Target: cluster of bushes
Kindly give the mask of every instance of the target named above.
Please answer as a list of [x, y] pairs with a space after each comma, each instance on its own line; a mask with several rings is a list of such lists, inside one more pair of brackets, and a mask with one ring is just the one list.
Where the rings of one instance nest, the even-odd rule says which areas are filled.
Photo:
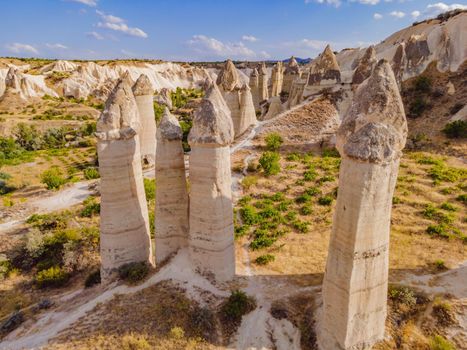
[[445, 126], [442, 131], [443, 131], [446, 136], [450, 138], [467, 138], [467, 121], [463, 120], [456, 120], [458, 121], [451, 122], [445, 125]]
[[243, 316], [254, 310], [256, 307], [256, 302], [254, 298], [249, 296], [244, 292], [239, 290], [234, 290], [226, 301], [222, 304], [220, 312], [221, 320], [224, 325], [228, 325], [234, 328], [238, 327], [240, 324]]
[[431, 224], [427, 227], [426, 231], [429, 235], [448, 239], [452, 237], [460, 237], [461, 239], [465, 239], [465, 237], [460, 230], [453, 225], [456, 218], [455, 213], [458, 209], [454, 204], [446, 202], [437, 207], [432, 204], [427, 204], [421, 214], [426, 218], [431, 220], [435, 222], [435, 224]]
[[46, 185], [47, 189], [52, 190], [56, 190], [60, 188], [66, 183], [68, 182], [69, 178], [64, 177], [64, 176], [61, 170], [57, 167], [51, 167], [51, 168], [43, 172], [40, 177], [41, 178], [41, 182]]
[[10, 252], [7, 262], [1, 264], [9, 266], [9, 270], [14, 269], [23, 272], [33, 272], [35, 276], [35, 283], [40, 288], [64, 286], [74, 274], [92, 267], [98, 254], [99, 234], [97, 227], [71, 227], [69, 223], [74, 214], [68, 211], [50, 214], [35, 214], [29, 217], [26, 222], [31, 227], [22, 244], [14, 251]]
[[155, 117], [156, 123], [158, 126], [163, 116], [165, 108], [165, 106], [158, 103], [159, 102], [154, 102], [153, 105]]
[[201, 89], [186, 89], [178, 87], [175, 91], [171, 92], [171, 97], [172, 103], [174, 108], [182, 108], [186, 106], [189, 101], [194, 99], [203, 97], [204, 93]]
[[150, 272], [150, 268], [146, 262], [134, 262], [132, 263], [125, 264], [119, 267], [118, 272], [120, 278], [130, 284], [135, 284], [145, 279]]
[[414, 79], [412, 86], [412, 89], [414, 96], [413, 100], [409, 103], [409, 111], [408, 116], [415, 118], [421, 116], [423, 112], [430, 108], [431, 106], [428, 101], [432, 90], [432, 82], [430, 78], [423, 75], [421, 75]]
[[270, 151], [265, 151], [262, 155], [259, 160], [259, 163], [264, 172], [265, 176], [277, 175], [280, 171], [281, 170], [279, 162], [280, 161], [280, 157], [279, 153]]

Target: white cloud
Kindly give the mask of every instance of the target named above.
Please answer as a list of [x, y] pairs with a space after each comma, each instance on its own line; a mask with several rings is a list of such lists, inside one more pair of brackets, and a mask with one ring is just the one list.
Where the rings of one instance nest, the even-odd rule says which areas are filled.
[[39, 52], [34, 46], [27, 44], [18, 43], [15, 43], [11, 44], [7, 44], [6, 47], [10, 52], [18, 53], [38, 54]]
[[80, 3], [85, 5], [93, 7], [97, 6], [97, 1], [99, 0], [66, 0], [68, 1]]
[[305, 4], [311, 3], [312, 2], [316, 2], [320, 4], [326, 4], [331, 5], [337, 8], [338, 7], [341, 5], [341, 0], [305, 0]]
[[426, 14], [429, 15], [433, 16], [444, 12], [453, 10], [458, 9], [467, 9], [467, 5], [459, 4], [453, 4], [449, 5], [442, 2], [440, 2], [433, 4], [429, 4], [426, 9]]
[[421, 14], [421, 12], [416, 10], [412, 12], [411, 11], [411, 15], [413, 19], [414, 19], [418, 18]]
[[188, 41], [188, 45], [195, 51], [201, 54], [208, 55], [212, 55], [217, 57], [228, 58], [240, 58], [238, 59], [251, 58], [257, 56], [255, 52], [247, 47], [241, 42], [237, 43], [224, 43], [214, 38], [211, 38], [204, 35], [194, 35], [191, 40]]
[[58, 43], [53, 44], [47, 43], [46, 46], [51, 49], [64, 49], [62, 50], [68, 49], [68, 47], [62, 44]]
[[383, 15], [379, 13], [374, 13], [373, 17], [375, 20], [379, 20], [383, 18]]
[[360, 4], [369, 5], [375, 5], [379, 3], [381, 1], [379, 0], [351, 0], [352, 2], [356, 2], [356, 1], [360, 3]]
[[105, 38], [102, 35], [94, 31], [92, 32], [87, 32], [86, 35], [87, 36], [91, 38], [93, 38], [97, 40], [102, 40]]
[[149, 36], [142, 29], [135, 27], [130, 27], [126, 24], [126, 20], [122, 18], [104, 13], [96, 9], [96, 13], [102, 18], [102, 22], [98, 22], [97, 26], [100, 28], [104, 28], [125, 33], [125, 34], [137, 37], [146, 38]]
[[400, 11], [393, 11], [389, 14], [392, 16], [396, 18], [400, 18], [398, 19], [405, 17], [406, 14], [404, 12]]
[[251, 35], [243, 35], [242, 38], [242, 40], [251, 42], [255, 42], [259, 40], [259, 39]]
[[320, 40], [310, 39], [302, 39], [300, 43], [301, 46], [303, 47], [310, 48], [316, 50], [321, 50], [325, 48], [328, 43], [328, 42]]
[[271, 56], [268, 52], [264, 51], [262, 51], [259, 53], [260, 57], [261, 57], [265, 59], [267, 59], [271, 58]]

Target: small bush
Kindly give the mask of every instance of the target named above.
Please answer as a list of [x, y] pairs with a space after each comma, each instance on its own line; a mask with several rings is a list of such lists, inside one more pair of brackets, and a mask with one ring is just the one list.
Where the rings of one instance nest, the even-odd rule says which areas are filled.
[[432, 204], [427, 204], [422, 214], [423, 216], [429, 219], [434, 220], [441, 223], [449, 223], [453, 222], [454, 218], [451, 214], [447, 214], [434, 207]]
[[280, 156], [278, 153], [274, 152], [266, 151], [268, 152], [264, 152], [259, 160], [259, 163], [262, 168], [263, 169], [266, 176], [275, 175], [279, 173], [280, 171], [280, 163], [279, 165]]
[[446, 339], [440, 335], [436, 335], [431, 338], [430, 343], [430, 350], [456, 350], [456, 347], [450, 342]]
[[300, 158], [299, 154], [295, 153], [291, 153], [287, 155], [286, 158], [287, 161], [296, 162], [297, 162], [301, 159]]
[[248, 296], [245, 292], [239, 290], [231, 291], [231, 294], [226, 302], [221, 306], [221, 312], [222, 318], [230, 324], [239, 325], [243, 316], [256, 308], [256, 302], [253, 298]]
[[301, 214], [304, 215], [308, 215], [312, 214], [313, 210], [312, 206], [310, 205], [304, 205], [301, 209]]
[[457, 207], [450, 203], [446, 202], [445, 202], [440, 205], [440, 208], [447, 211], [455, 212], [459, 209]]
[[246, 176], [242, 179], [241, 183], [243, 188], [246, 190], [247, 190], [251, 187], [257, 184], [258, 180], [257, 176], [249, 175], [251, 176]]
[[316, 179], [317, 175], [316, 171], [311, 169], [305, 171], [304, 176], [304, 180], [307, 181], [312, 181]]
[[435, 318], [436, 318], [438, 323], [444, 326], [448, 326], [454, 323], [455, 319], [455, 316], [453, 315], [452, 308], [451, 304], [438, 298], [434, 301], [432, 313]]
[[424, 111], [428, 109], [429, 105], [428, 104], [424, 98], [419, 96], [420, 97], [416, 97], [409, 107], [409, 113], [411, 117], [417, 117], [421, 116]]
[[444, 224], [440, 224], [436, 225], [429, 225], [426, 230], [427, 233], [432, 236], [436, 236], [442, 238], [448, 238], [450, 237], [449, 230], [448, 226]]
[[250, 205], [246, 205], [240, 209], [240, 213], [243, 224], [248, 225], [252, 225], [258, 223], [259, 219], [259, 217], [254, 207]]
[[7, 278], [10, 274], [11, 270], [12, 272], [13, 267], [11, 263], [5, 256], [1, 255], [0, 256], [0, 280]]
[[271, 151], [275, 151], [274, 152], [279, 150], [283, 142], [283, 140], [279, 133], [270, 133], [265, 137], [266, 145], [267, 150]]
[[85, 179], [89, 180], [101, 178], [99, 173], [98, 168], [94, 167], [90, 167], [85, 169], [84, 170], [83, 172]]
[[144, 178], [144, 186], [146, 198], [147, 201], [150, 201], [155, 199], [156, 191], [156, 183], [154, 179], [152, 179]]
[[59, 168], [53, 167], [48, 170], [44, 171], [41, 175], [41, 182], [46, 185], [48, 190], [54, 190], [58, 189], [67, 182]]
[[89, 274], [86, 279], [85, 282], [85, 287], [88, 288], [101, 283], [101, 280], [100, 269], [97, 269]]
[[415, 91], [423, 93], [428, 93], [431, 91], [432, 87], [432, 82], [430, 78], [426, 76], [420, 75], [422, 76], [418, 76], [414, 81], [414, 85], [413, 86], [415, 90]]
[[329, 157], [340, 158], [340, 155], [337, 149], [335, 148], [326, 148], [322, 150], [322, 157]]
[[69, 279], [69, 275], [62, 269], [58, 266], [54, 266], [47, 269], [38, 272], [36, 276], [36, 282], [40, 288], [51, 287], [60, 287], [64, 285]]
[[463, 204], [467, 204], [467, 194], [462, 194], [456, 197], [457, 202], [458, 201], [462, 202]]
[[148, 341], [142, 336], [143, 335], [130, 333], [123, 336], [121, 342], [121, 346], [122, 350], [148, 350], [152, 349], [152, 348]]
[[325, 206], [327, 206], [331, 205], [334, 199], [332, 196], [326, 195], [327, 196], [320, 197], [318, 200], [318, 204]]
[[398, 304], [402, 304], [409, 307], [414, 307], [417, 303], [417, 299], [415, 294], [414, 291], [409, 288], [404, 286], [400, 286], [390, 285], [388, 288], [388, 298], [394, 302]]
[[154, 112], [156, 124], [159, 125], [160, 122], [163, 116], [165, 110], [165, 106], [158, 103], [159, 102], [154, 102], [153, 106], [154, 108]]
[[184, 328], [178, 327], [174, 327], [170, 330], [169, 335], [170, 333], [170, 338], [179, 340], [184, 338], [185, 337], [185, 333], [183, 329]]
[[442, 131], [449, 138], [467, 138], [467, 121], [462, 120], [458, 120], [453, 122], [446, 124]]
[[275, 260], [275, 256], [270, 254], [266, 254], [260, 256], [255, 259], [255, 263], [259, 265], [266, 265], [271, 262]]
[[96, 202], [94, 197], [90, 197], [83, 202], [85, 206], [81, 212], [81, 216], [84, 217], [92, 217], [100, 214], [100, 203]]
[[309, 228], [310, 224], [308, 222], [302, 221], [301, 221], [297, 219], [292, 224], [293, 227], [297, 230], [302, 233], [306, 233], [309, 232]]
[[131, 284], [135, 284], [145, 279], [149, 272], [149, 265], [145, 262], [135, 262], [129, 263], [121, 266], [118, 270], [119, 277], [123, 280]]
[[449, 167], [443, 164], [439, 164], [432, 167], [428, 172], [431, 178], [436, 182], [444, 181], [449, 182], [455, 182], [465, 178], [467, 175], [467, 170], [459, 168]]
[[434, 266], [435, 266], [437, 270], [443, 271], [447, 269], [446, 265], [445, 264], [444, 260], [440, 259], [434, 261]]

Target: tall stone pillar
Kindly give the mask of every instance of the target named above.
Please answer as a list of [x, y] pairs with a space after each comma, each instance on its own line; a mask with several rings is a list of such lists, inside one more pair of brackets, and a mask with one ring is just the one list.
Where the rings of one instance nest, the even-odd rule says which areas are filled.
[[294, 81], [297, 77], [300, 77], [300, 69], [298, 63], [295, 58], [295, 57], [292, 56], [289, 60], [287, 65], [284, 71], [283, 83], [282, 87], [282, 91], [288, 94], [289, 94], [292, 88], [292, 85]]
[[154, 167], [156, 150], [156, 126], [153, 102], [153, 89], [149, 79], [145, 74], [141, 74], [132, 88], [141, 120], [140, 146], [141, 150], [142, 162], [144, 167]]
[[233, 222], [231, 182], [230, 145], [234, 137], [233, 127], [229, 111], [217, 87], [213, 85], [206, 94], [199, 109], [195, 112], [193, 124], [188, 140], [191, 146], [190, 161], [190, 202], [189, 221], [190, 229], [189, 242], [191, 257], [194, 264], [200, 272], [211, 274], [218, 280], [228, 280], [234, 277], [235, 271], [234, 232]]
[[183, 133], [177, 118], [166, 108], [157, 132], [156, 178], [157, 180], [156, 192], [155, 225], [155, 241], [156, 263], [161, 262], [168, 258], [171, 254], [175, 253], [181, 248], [187, 246], [188, 232], [189, 227], [188, 222], [188, 200], [186, 176], [185, 170], [184, 155], [182, 144]]
[[264, 101], [269, 99], [268, 80], [269, 80], [265, 63], [263, 62], [260, 67], [259, 72], [259, 79], [258, 77], [259, 82], [258, 86], [259, 94], [259, 98], [260, 102]]
[[252, 70], [250, 74], [249, 85], [251, 92], [255, 111], [260, 111], [260, 106], [259, 101], [260, 103], [259, 90], [259, 74], [257, 69], [256, 68]]
[[271, 94], [270, 95], [271, 97], [278, 96], [280, 95], [282, 91], [283, 79], [283, 65], [282, 61], [278, 61], [274, 67], [273, 67], [271, 80], [272, 80]]
[[256, 123], [256, 114], [250, 89], [241, 86], [237, 70], [231, 60], [227, 60], [224, 67], [218, 76], [217, 80], [217, 84], [227, 107], [230, 110], [231, 118], [234, 127], [235, 137], [242, 135], [247, 130], [249, 126]]
[[337, 146], [342, 158], [339, 177], [339, 189], [323, 286], [323, 312], [318, 334], [320, 350], [332, 350], [369, 349], [384, 337], [387, 299], [390, 220], [393, 194], [397, 176], [400, 156], [406, 140], [407, 126], [404, 109], [394, 75], [388, 62], [383, 60], [378, 63], [371, 76], [358, 87], [351, 107], [345, 115], [337, 136]]
[[101, 202], [100, 225], [101, 277], [104, 282], [109, 280], [113, 272], [120, 266], [127, 263], [144, 261], [153, 264], [149, 226], [148, 213], [143, 181], [139, 139], [138, 134], [141, 128], [139, 115], [135, 99], [129, 81], [125, 78], [119, 81], [107, 100], [105, 107], [97, 123], [97, 129], [96, 136], [98, 140], [97, 147], [99, 161]]

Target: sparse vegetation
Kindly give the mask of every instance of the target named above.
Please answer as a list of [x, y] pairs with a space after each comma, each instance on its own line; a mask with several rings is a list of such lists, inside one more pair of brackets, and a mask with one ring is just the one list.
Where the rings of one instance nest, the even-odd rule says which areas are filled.
[[268, 151], [263, 153], [259, 161], [259, 163], [263, 170], [266, 176], [277, 175], [280, 171], [280, 163], [279, 165], [280, 156], [279, 154], [275, 152]]
[[238, 327], [240, 325], [242, 317], [256, 308], [256, 301], [252, 297], [248, 296], [245, 292], [238, 290], [234, 290], [229, 297], [226, 302], [222, 305], [221, 310], [221, 317], [226, 324], [230, 324], [234, 327]]
[[37, 283], [40, 288], [51, 287], [60, 287], [64, 285], [68, 280], [69, 276], [63, 269], [58, 266], [53, 266], [47, 269], [42, 270], [37, 273], [36, 280]]
[[451, 122], [447, 124], [446, 125], [442, 130], [448, 138], [467, 138], [467, 121], [463, 120], [456, 120], [458, 121]]
[[140, 282], [146, 278], [150, 270], [148, 264], [145, 262], [132, 262], [134, 263], [129, 263], [121, 266], [118, 270], [119, 277], [123, 280], [130, 284], [136, 284]]
[[430, 350], [456, 350], [456, 347], [450, 342], [446, 339], [440, 335], [436, 335], [431, 338], [430, 343]]
[[52, 190], [56, 190], [58, 189], [67, 182], [67, 180], [63, 175], [60, 169], [56, 167], [52, 167], [41, 174], [41, 182], [46, 185], [47, 189]]
[[255, 259], [255, 263], [259, 265], [266, 265], [271, 262], [275, 260], [275, 259], [274, 255], [270, 254], [266, 254], [260, 256]]
[[279, 133], [270, 133], [265, 137], [266, 147], [266, 148], [268, 151], [277, 152], [280, 148], [283, 142], [283, 140]]

